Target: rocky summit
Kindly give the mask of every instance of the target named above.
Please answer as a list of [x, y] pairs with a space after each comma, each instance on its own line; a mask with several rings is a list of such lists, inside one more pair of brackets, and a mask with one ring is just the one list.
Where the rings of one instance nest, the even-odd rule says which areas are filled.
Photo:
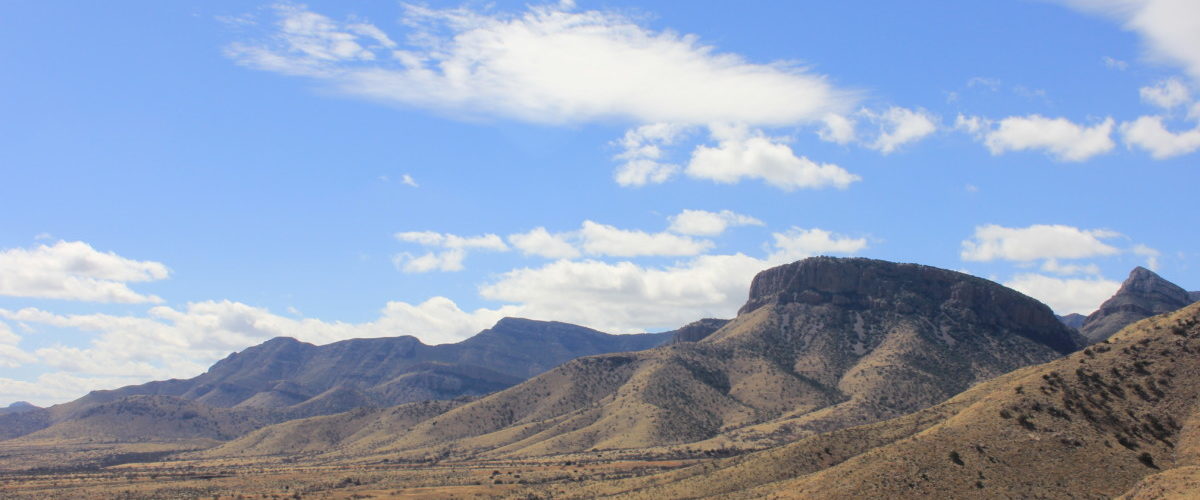
[[1132, 270], [1116, 294], [1102, 304], [1098, 310], [1089, 315], [1080, 328], [1080, 333], [1091, 343], [1102, 341], [1126, 326], [1144, 318], [1175, 311], [1196, 301], [1196, 297], [1180, 287], [1164, 279], [1154, 272], [1139, 266]]

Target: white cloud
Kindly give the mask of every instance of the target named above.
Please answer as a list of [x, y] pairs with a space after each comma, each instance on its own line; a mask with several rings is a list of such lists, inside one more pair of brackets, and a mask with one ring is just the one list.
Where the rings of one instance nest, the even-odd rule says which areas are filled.
[[1114, 69], [1120, 71], [1125, 71], [1128, 67], [1128, 62], [1121, 60], [1108, 56], [1104, 56], [1102, 60], [1109, 69]]
[[521, 268], [502, 274], [497, 280], [480, 288], [483, 298], [512, 303], [516, 314], [528, 317], [566, 321], [612, 332], [630, 332], [653, 326], [666, 328], [687, 323], [701, 317], [732, 317], [746, 299], [751, 280], [756, 273], [771, 266], [818, 254], [853, 254], [866, 248], [866, 240], [850, 238], [817, 228], [792, 228], [787, 232], [775, 234], [768, 258], [756, 258], [739, 253], [731, 255], [703, 255], [663, 267], [650, 267], [628, 262], [607, 263], [595, 260], [572, 261], [560, 260], [535, 268]]
[[86, 243], [60, 241], [51, 246], [41, 245], [31, 249], [16, 248], [0, 251], [0, 295], [99, 302], [134, 303], [163, 301], [158, 296], [138, 294], [128, 287], [126, 283], [151, 281], [165, 279], [169, 274], [167, 267], [159, 262], [130, 260], [111, 252], [99, 252]]
[[1074, 313], [1089, 314], [1097, 309], [1099, 305], [1116, 293], [1121, 284], [1118, 282], [1100, 278], [1082, 279], [1056, 278], [1034, 273], [1016, 275], [1012, 280], [1005, 282], [1004, 285], [1037, 299], [1048, 305], [1057, 313], [1061, 315]]
[[784, 233], [772, 233], [774, 241], [774, 250], [768, 260], [777, 263], [782, 263], [822, 254], [854, 254], [866, 248], [868, 241], [864, 238], [853, 238], [817, 228], [808, 229], [793, 227]]
[[629, 332], [650, 326], [667, 327], [684, 324], [702, 317], [731, 317], [745, 300], [751, 277], [769, 265], [765, 261], [741, 254], [700, 256], [681, 264], [661, 268], [645, 267], [629, 262], [607, 263], [594, 260], [574, 261], [560, 260], [538, 268], [517, 269], [501, 275], [499, 280], [481, 288], [481, 295], [489, 299], [520, 304], [519, 309], [522, 316], [565, 321], [613, 332]]
[[[982, 133], [982, 140], [992, 154], [997, 155], [1010, 151], [1019, 151], [1036, 149], [1045, 151], [1057, 159], [1063, 161], [1083, 161], [1095, 156], [1112, 150], [1115, 145], [1110, 137], [1115, 122], [1110, 118], [1090, 127], [1081, 126], [1063, 118], [1048, 118], [1037, 115], [1030, 115], [1023, 117], [1009, 117], [1000, 121], [997, 126]], [[957, 121], [959, 128], [980, 130], [984, 123], [965, 118]]]
[[873, 140], [865, 138], [857, 130], [858, 122], [856, 118], [838, 114], [828, 114], [823, 119], [823, 125], [816, 131], [821, 140], [845, 145], [854, 142], [861, 142], [865, 147], [879, 151], [884, 154], [889, 154], [905, 144], [918, 141], [937, 131], [939, 118], [923, 109], [914, 110], [896, 106], [892, 106], [882, 111], [874, 111], [863, 107], [853, 115], [876, 125], [878, 129]]
[[568, 5], [532, 7], [522, 14], [485, 14], [462, 8], [443, 11], [407, 5], [403, 23], [408, 29], [401, 44], [394, 43], [377, 27], [360, 22], [342, 23], [300, 7], [278, 7], [279, 24], [263, 40], [245, 40], [228, 47], [227, 54], [241, 64], [257, 69], [316, 78], [343, 92], [392, 103], [548, 123], [588, 121], [616, 118], [638, 122], [700, 124], [723, 120], [782, 126], [813, 120], [852, 104], [852, 94], [834, 88], [822, 77], [791, 63], [756, 64], [701, 43], [696, 36], [653, 31], [614, 11], [575, 11]]
[[1169, 110], [1187, 103], [1191, 100], [1190, 94], [1185, 84], [1179, 78], [1170, 78], [1159, 82], [1152, 86], [1142, 87], [1139, 91], [1142, 100], [1158, 107]]
[[583, 248], [588, 254], [621, 257], [648, 256], [688, 256], [702, 253], [713, 246], [713, 242], [664, 232], [660, 233], [648, 233], [643, 231], [619, 229], [614, 226], [585, 221], [579, 232]]
[[694, 150], [686, 171], [688, 176], [729, 184], [738, 182], [744, 178], [761, 179], [774, 186], [789, 191], [801, 188], [814, 189], [832, 187], [843, 189], [862, 178], [834, 164], [819, 164], [804, 157], [797, 157], [791, 148], [776, 138], [765, 137], [760, 131], [750, 131], [746, 126], [712, 125], [710, 131], [713, 139], [717, 141], [717, 146], [699, 146]]
[[466, 255], [465, 251], [461, 249], [450, 249], [438, 252], [429, 252], [419, 255], [408, 253], [402, 253], [394, 255], [392, 260], [395, 267], [400, 270], [407, 273], [423, 273], [435, 271], [450, 272], [464, 271], [463, 261]]
[[1118, 254], [1120, 250], [1101, 241], [1121, 235], [1110, 230], [1098, 229], [1087, 230], [1065, 225], [1044, 225], [1038, 224], [1023, 228], [1012, 228], [995, 225], [977, 226], [972, 239], [962, 241], [961, 259], [968, 261], [984, 261], [1003, 260], [1025, 262], [1044, 259], [1075, 259]]
[[34, 382], [0, 377], [0, 401], [25, 401], [44, 407], [78, 398], [90, 390], [113, 389], [132, 384], [144, 382], [146, 380], [136, 377], [82, 377], [63, 372], [53, 372], [40, 375]]
[[411, 175], [406, 173], [402, 175], [401, 182], [406, 185], [416, 188], [420, 186], [418, 184]]
[[685, 209], [679, 214], [669, 217], [670, 224], [669, 231], [680, 234], [702, 236], [714, 236], [722, 234], [729, 227], [753, 225], [758, 226], [765, 225], [762, 221], [750, 216], [735, 213], [729, 210], [723, 210], [719, 212]]
[[864, 109], [860, 113], [879, 125], [880, 131], [876, 140], [867, 146], [886, 154], [890, 154], [904, 144], [921, 140], [937, 130], [937, 117], [924, 110], [912, 110], [905, 108], [892, 106], [881, 113], [877, 113]]
[[1161, 116], [1142, 116], [1132, 122], [1123, 122], [1120, 128], [1123, 140], [1128, 146], [1139, 148], [1148, 151], [1154, 159], [1165, 159], [1194, 152], [1200, 148], [1200, 126], [1184, 132], [1175, 133], [1167, 130]]
[[439, 233], [431, 231], [421, 232], [401, 232], [395, 234], [396, 239], [406, 242], [418, 243], [425, 246], [434, 246], [452, 249], [478, 249], [496, 251], [507, 251], [508, 248], [500, 237], [494, 234], [487, 234], [470, 237], [464, 237], [447, 233]]
[[854, 120], [843, 115], [831, 113], [825, 116], [823, 120], [823, 125], [818, 131], [818, 136], [821, 140], [844, 145], [853, 142], [856, 138], [856, 124]]
[[1062, 275], [1079, 275], [1079, 274], [1096, 276], [1100, 274], [1099, 267], [1095, 264], [1062, 264], [1056, 259], [1047, 259], [1041, 266], [1041, 271]]
[[974, 135], [982, 136], [986, 129], [990, 129], [992, 125], [991, 121], [981, 117], [975, 116], [967, 116], [960, 113], [956, 116], [955, 129]]
[[508, 247], [499, 236], [492, 234], [469, 237], [464, 237], [452, 234], [429, 231], [401, 232], [394, 235], [400, 241], [419, 244], [428, 247], [437, 247], [444, 250], [431, 251], [419, 256], [409, 253], [401, 253], [393, 256], [393, 263], [399, 269], [408, 273], [421, 273], [435, 271], [453, 272], [464, 270], [463, 262], [468, 250], [509, 251]]
[[1200, 80], [1200, 51], [1195, 49], [1200, 46], [1200, 3], [1193, 0], [1059, 0], [1078, 9], [1098, 12], [1108, 15], [1122, 22], [1125, 29], [1136, 32], [1142, 37], [1150, 57], [1155, 60], [1182, 67], [1196, 80]]
[[21, 349], [18, 345], [21, 341], [21, 337], [13, 332], [6, 323], [0, 322], [0, 367], [4, 367], [13, 368], [37, 361], [33, 355]]
[[1135, 254], [1146, 258], [1146, 267], [1157, 272], [1159, 263], [1158, 259], [1161, 255], [1161, 252], [1144, 244], [1137, 244], [1130, 250]]
[[684, 131], [684, 127], [667, 123], [654, 123], [631, 129], [617, 142], [623, 150], [616, 158], [625, 162], [618, 167], [614, 177], [618, 184], [624, 186], [640, 186], [651, 183], [662, 183], [673, 177], [681, 169], [678, 165], [661, 162], [663, 147], [673, 144]]
[[569, 240], [570, 234], [551, 234], [543, 227], [538, 227], [528, 232], [510, 235], [507, 240], [524, 254], [554, 259], [573, 258], [580, 256], [580, 252]]

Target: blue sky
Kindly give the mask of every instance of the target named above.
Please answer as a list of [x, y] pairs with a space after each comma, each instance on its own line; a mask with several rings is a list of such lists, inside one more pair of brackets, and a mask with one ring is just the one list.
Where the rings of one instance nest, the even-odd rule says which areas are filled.
[[1200, 289], [1194, 200], [1200, 144], [1200, 12], [1187, 0], [916, 2], [586, 2], [568, 3], [224, 2], [127, 2], [58, 4], [20, 0], [0, 5], [0, 396], [0, 401], [62, 402], [92, 390], [162, 378], [195, 376], [220, 357], [281, 334], [320, 344], [347, 338], [412, 334], [429, 343], [458, 341], [508, 315], [572, 322], [618, 333], [669, 329], [703, 316], [733, 316], [757, 270], [812, 255], [853, 255], [941, 266], [993, 279], [1043, 300], [1060, 313], [1092, 311], [1135, 265], [1147, 266], [1188, 289]]

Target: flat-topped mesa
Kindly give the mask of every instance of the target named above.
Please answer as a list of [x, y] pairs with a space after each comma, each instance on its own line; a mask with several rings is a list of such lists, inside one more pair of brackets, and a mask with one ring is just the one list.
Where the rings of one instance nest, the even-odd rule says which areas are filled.
[[946, 315], [1011, 330], [1063, 353], [1072, 352], [1078, 348], [1078, 338], [1061, 324], [1048, 306], [1019, 292], [990, 281], [962, 273], [923, 265], [898, 263], [862, 258], [813, 257], [760, 272], [753, 280], [748, 301], [739, 311], [739, 315], [746, 314], [766, 305], [804, 304], [854, 310], [890, 311], [902, 315], [912, 315], [930, 318]]

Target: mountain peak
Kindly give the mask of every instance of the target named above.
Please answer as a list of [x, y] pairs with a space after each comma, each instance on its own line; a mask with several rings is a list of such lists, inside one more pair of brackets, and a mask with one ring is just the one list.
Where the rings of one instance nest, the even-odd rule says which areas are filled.
[[1089, 316], [1079, 331], [1091, 342], [1097, 342], [1107, 338], [1127, 325], [1144, 318], [1177, 310], [1193, 302], [1194, 298], [1187, 291], [1146, 268], [1139, 266], [1133, 269], [1118, 291]]

